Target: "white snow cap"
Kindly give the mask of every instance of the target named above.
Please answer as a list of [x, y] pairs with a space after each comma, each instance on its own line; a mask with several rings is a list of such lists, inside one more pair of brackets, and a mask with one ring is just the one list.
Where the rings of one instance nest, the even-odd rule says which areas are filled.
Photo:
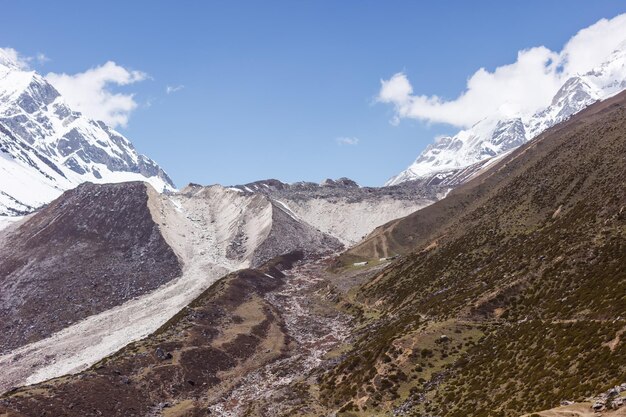
[[14, 49], [0, 47], [0, 215], [23, 215], [52, 200], [65, 191], [87, 181], [98, 183], [136, 181], [146, 181], [160, 192], [175, 189], [167, 174], [153, 161], [137, 152], [130, 141], [105, 123], [93, 120], [74, 110], [45, 77], [27, 69], [27, 63]]
[[[389, 180], [385, 185], [395, 185], [402, 182], [457, 170], [515, 149], [538, 135], [550, 127], [567, 119], [598, 100], [604, 100], [626, 89], [626, 41], [618, 42], [617, 49], [612, 49], [600, 64], [577, 73], [566, 79], [551, 97], [548, 105], [531, 112], [524, 112], [514, 106], [501, 105], [493, 114], [482, 119], [470, 127], [462, 130], [453, 136], [438, 137], [433, 144], [429, 145], [408, 168]], [[593, 26], [582, 31], [570, 41], [564, 51], [577, 50], [590, 43], [584, 40], [595, 35], [586, 33]], [[593, 57], [588, 58], [585, 62], [596, 62], [598, 59], [596, 50]], [[570, 65], [580, 69], [581, 64], [578, 60], [574, 60]], [[567, 58], [579, 55], [568, 52]], [[624, 26], [626, 26], [626, 15], [623, 14]]]

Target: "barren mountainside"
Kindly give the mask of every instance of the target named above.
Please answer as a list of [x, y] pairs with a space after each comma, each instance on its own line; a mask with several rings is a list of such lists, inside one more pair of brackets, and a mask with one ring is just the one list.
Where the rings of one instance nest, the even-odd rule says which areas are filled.
[[226, 273], [243, 268], [259, 266], [278, 255], [298, 250], [307, 258], [336, 253], [372, 227], [428, 204], [436, 197], [436, 187], [417, 187], [409, 184], [394, 189], [362, 189], [356, 186], [351, 190], [318, 185], [301, 188], [280, 183], [283, 188], [295, 188], [300, 191], [279, 195], [230, 187], [190, 185], [179, 192], [158, 193], [146, 183], [100, 184], [87, 183], [67, 192], [43, 209], [0, 231], [3, 296], [2, 306], [7, 318], [2, 344], [0, 388], [27, 382], [35, 382], [82, 369], [131, 342], [151, 333]]
[[[169, 398], [186, 399], [178, 409], [186, 416], [205, 416], [212, 415], [207, 405], [236, 385], [245, 373], [275, 360], [295, 346], [286, 333], [284, 323], [270, 304], [264, 299], [264, 295], [284, 283], [285, 271], [303, 256], [298, 252], [275, 259], [256, 270], [242, 270], [225, 277], [203, 293], [150, 337], [132, 344], [113, 356], [100, 362], [77, 378], [61, 378], [47, 385], [41, 396], [29, 396], [7, 415], [13, 417], [38, 414], [44, 410], [52, 415], [156, 416], [168, 411], [175, 403]], [[5, 407], [0, 413], [8, 412]], [[202, 393], [212, 392], [207, 396]]]
[[255, 193], [265, 195], [297, 217], [326, 233], [336, 237], [347, 246], [355, 244], [374, 228], [391, 220], [405, 216], [440, 199], [452, 185], [430, 184], [424, 181], [411, 181], [392, 187], [361, 187], [355, 182], [347, 178], [340, 178], [336, 180], [327, 179], [320, 184], [308, 182], [300, 182], [288, 184], [273, 179], [232, 187], [244, 193]]
[[88, 316], [98, 313], [153, 290], [181, 274], [181, 265], [176, 255], [161, 236], [158, 225], [154, 223], [147, 205], [146, 183], [128, 183], [99, 186], [87, 183], [72, 190], [24, 222], [0, 233], [0, 313], [3, 318], [0, 331], [0, 352], [5, 352], [29, 342], [34, 342]]

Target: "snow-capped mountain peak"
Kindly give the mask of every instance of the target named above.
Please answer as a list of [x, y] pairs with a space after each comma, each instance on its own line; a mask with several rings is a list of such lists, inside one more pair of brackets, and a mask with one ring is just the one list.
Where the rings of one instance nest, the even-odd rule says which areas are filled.
[[462, 169], [514, 149], [543, 132], [550, 127], [563, 121], [595, 102], [613, 96], [626, 88], [626, 41], [600, 65], [586, 73], [573, 76], [567, 79], [553, 97], [549, 106], [533, 114], [523, 114], [513, 115], [503, 111], [489, 118], [483, 119], [468, 129], [462, 130], [453, 136], [440, 138], [426, 148], [408, 168], [389, 180], [385, 185], [395, 185], [405, 181], [429, 177], [444, 178]]
[[131, 142], [121, 134], [102, 122], [90, 119], [71, 108], [57, 90], [42, 75], [26, 69], [4, 51], [0, 50], [0, 178], [0, 215], [11, 215], [27, 213], [57, 197], [64, 191], [86, 181], [97, 183], [131, 181], [136, 180], [147, 181], [159, 191], [175, 189], [173, 183], [164, 171], [152, 160], [136, 151]]

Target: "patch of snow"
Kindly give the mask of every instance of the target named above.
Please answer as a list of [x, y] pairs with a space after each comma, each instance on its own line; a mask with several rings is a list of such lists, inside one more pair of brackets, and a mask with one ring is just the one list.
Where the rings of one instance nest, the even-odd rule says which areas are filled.
[[23, 219], [25, 217], [21, 216], [0, 216], [0, 230], [2, 230], [15, 223]]

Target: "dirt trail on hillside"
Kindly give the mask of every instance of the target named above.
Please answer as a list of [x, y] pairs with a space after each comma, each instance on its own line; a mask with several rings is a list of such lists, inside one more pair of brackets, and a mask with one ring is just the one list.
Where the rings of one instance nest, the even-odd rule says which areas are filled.
[[600, 417], [604, 416], [609, 417], [626, 417], [626, 408], [623, 407], [617, 410], [612, 411], [596, 412], [591, 408], [592, 404], [587, 402], [583, 403], [578, 403], [567, 406], [562, 406], [552, 409], [534, 413], [525, 414], [521, 417], [528, 417], [534, 414], [538, 415], [541, 417]]

